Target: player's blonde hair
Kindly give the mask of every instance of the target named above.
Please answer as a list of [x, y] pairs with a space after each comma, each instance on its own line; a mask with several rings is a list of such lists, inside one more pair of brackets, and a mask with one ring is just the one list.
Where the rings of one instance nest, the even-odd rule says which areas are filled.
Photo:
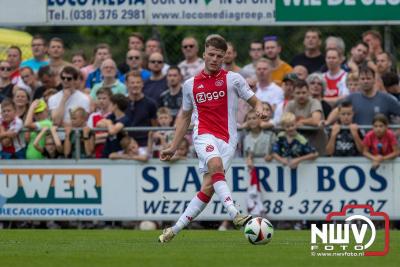
[[167, 115], [171, 117], [172, 116], [171, 114], [171, 110], [167, 107], [160, 107], [157, 111], [157, 116], [163, 115], [163, 114]]
[[289, 112], [286, 112], [282, 115], [281, 120], [281, 125], [286, 125], [290, 123], [294, 123], [296, 121], [296, 117], [293, 113]]
[[349, 73], [346, 79], [346, 82], [353, 81], [357, 81], [359, 80], [359, 76], [353, 73]]

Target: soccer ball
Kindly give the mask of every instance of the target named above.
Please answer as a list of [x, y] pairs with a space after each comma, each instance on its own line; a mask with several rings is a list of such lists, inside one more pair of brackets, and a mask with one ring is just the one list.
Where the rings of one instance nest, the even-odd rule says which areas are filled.
[[261, 217], [257, 217], [252, 219], [245, 225], [244, 232], [246, 238], [251, 244], [256, 245], [266, 244], [270, 242], [272, 238], [273, 234], [273, 227], [271, 223], [266, 219]]

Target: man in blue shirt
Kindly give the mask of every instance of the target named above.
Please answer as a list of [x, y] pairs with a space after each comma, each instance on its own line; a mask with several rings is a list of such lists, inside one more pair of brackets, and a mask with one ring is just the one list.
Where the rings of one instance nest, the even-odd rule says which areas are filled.
[[32, 40], [31, 44], [33, 57], [29, 59], [22, 62], [20, 67], [30, 67], [36, 74], [42, 65], [43, 66], [47, 66], [49, 63], [46, 57], [47, 51], [47, 43], [45, 39], [40, 35], [35, 35]]

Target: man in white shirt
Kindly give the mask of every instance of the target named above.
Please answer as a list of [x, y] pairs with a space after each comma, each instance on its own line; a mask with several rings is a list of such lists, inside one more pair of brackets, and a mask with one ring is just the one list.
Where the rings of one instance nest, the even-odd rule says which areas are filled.
[[60, 78], [62, 82], [63, 90], [54, 95], [49, 98], [48, 103], [49, 108], [54, 125], [60, 126], [64, 126], [64, 124], [70, 124], [70, 112], [78, 107], [83, 107], [88, 113], [90, 110], [90, 101], [89, 96], [76, 89], [75, 86], [79, 74], [78, 70], [71, 66], [67, 66], [62, 69], [60, 74]]
[[257, 98], [263, 102], [267, 102], [271, 104], [275, 111], [276, 106], [283, 102], [284, 98], [284, 93], [282, 89], [278, 85], [271, 81], [271, 74], [273, 69], [270, 62], [267, 59], [263, 58], [256, 63], [256, 67], [257, 85], [256, 94]]

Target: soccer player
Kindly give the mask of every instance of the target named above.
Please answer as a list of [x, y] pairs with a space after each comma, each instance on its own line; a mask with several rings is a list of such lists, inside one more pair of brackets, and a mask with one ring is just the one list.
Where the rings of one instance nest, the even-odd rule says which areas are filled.
[[204, 70], [193, 78], [186, 81], [183, 88], [183, 102], [182, 107], [183, 111], [177, 119], [175, 136], [171, 144], [165, 149], [161, 151], [160, 160], [169, 161], [174, 155], [181, 140], [186, 133], [191, 120], [192, 112], [194, 113], [193, 143], [200, 161], [199, 165], [200, 171], [203, 175], [203, 183], [200, 191], [191, 201], [184, 212], [174, 226], [165, 229], [159, 237], [159, 242], [169, 242], [185, 227], [202, 212], [215, 192], [223, 204], [236, 227], [244, 226], [252, 217], [240, 214], [234, 204], [230, 190], [225, 179], [225, 173], [228, 169], [235, 152], [237, 141], [236, 117], [238, 97], [243, 98], [255, 109], [257, 116], [262, 119], [266, 118], [262, 105], [241, 75], [223, 70], [222, 65], [227, 46], [225, 39], [219, 35], [211, 35], [206, 38], [204, 55], [205, 65]]

